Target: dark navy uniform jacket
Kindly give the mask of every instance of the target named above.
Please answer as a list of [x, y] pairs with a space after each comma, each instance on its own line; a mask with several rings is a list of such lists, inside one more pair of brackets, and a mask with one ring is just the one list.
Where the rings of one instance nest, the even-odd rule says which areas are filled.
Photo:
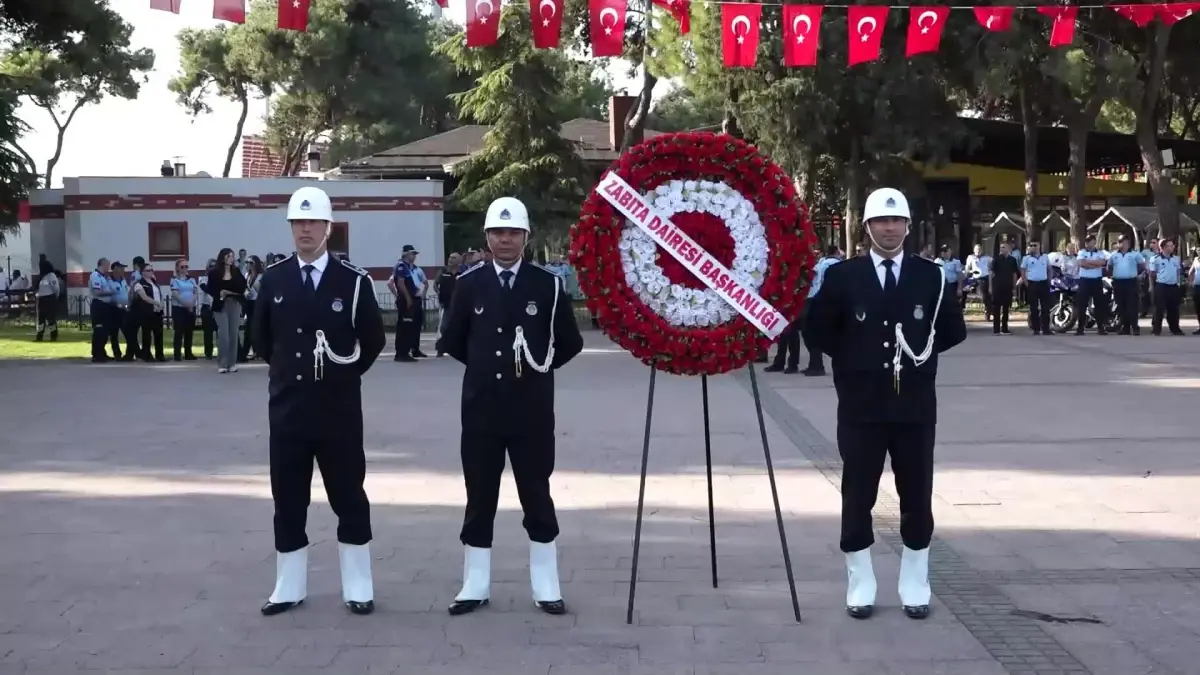
[[[554, 426], [554, 371], [582, 352], [583, 341], [576, 322], [571, 301], [560, 278], [552, 272], [534, 263], [523, 260], [509, 290], [504, 288], [493, 263], [480, 263], [459, 276], [438, 348], [466, 365], [462, 394], [462, 421], [464, 432], [515, 434]], [[550, 342], [551, 315], [555, 302], [555, 278], [559, 280], [554, 325], [555, 355], [549, 371], [544, 374], [537, 372], [523, 359], [519, 378], [515, 367], [513, 347], [516, 327], [521, 325], [534, 361], [544, 363]]]
[[895, 287], [886, 297], [873, 259], [870, 255], [852, 258], [828, 268], [819, 294], [810, 300], [807, 329], [822, 352], [830, 355], [838, 401], [839, 422], [936, 424], [937, 406], [935, 384], [939, 354], [962, 342], [966, 336], [965, 320], [953, 294], [945, 293], [938, 313], [933, 354], [922, 366], [916, 366], [906, 354], [902, 356], [899, 389], [897, 394], [892, 364], [895, 353], [895, 323], [902, 323], [904, 336], [914, 353], [920, 354], [927, 342], [942, 280], [937, 264], [914, 255], [904, 256]]
[[[267, 268], [262, 276], [253, 319], [253, 342], [256, 352], [269, 366], [269, 416], [272, 433], [308, 437], [339, 438], [356, 434], [362, 437], [361, 378], [383, 350], [386, 341], [383, 323], [371, 280], [365, 271], [343, 260], [329, 259], [314, 295], [306, 289], [300, 263], [294, 255]], [[322, 330], [333, 352], [342, 357], [349, 357], [358, 343], [360, 355], [355, 363], [340, 366], [325, 355], [320, 380], [314, 370], [314, 352], [317, 330]], [[359, 288], [357, 310], [353, 312], [356, 284]]]

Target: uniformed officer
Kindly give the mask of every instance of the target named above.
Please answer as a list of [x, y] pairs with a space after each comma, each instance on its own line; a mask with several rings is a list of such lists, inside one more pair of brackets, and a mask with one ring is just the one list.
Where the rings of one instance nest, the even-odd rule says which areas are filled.
[[330, 197], [317, 187], [302, 187], [293, 194], [286, 209], [297, 253], [270, 266], [262, 275], [252, 332], [255, 351], [269, 366], [270, 478], [275, 509], [274, 533], [277, 556], [276, 587], [261, 610], [264, 615], [280, 614], [303, 602], [307, 593], [308, 541], [306, 527], [314, 458], [319, 468], [331, 508], [338, 517], [337, 530], [343, 601], [353, 614], [370, 614], [374, 608], [369, 542], [372, 538], [368, 498], [364, 490], [365, 471], [361, 379], [384, 348], [386, 337], [371, 280], [365, 271], [345, 261], [332, 261], [326, 247], [333, 218]]
[[[91, 339], [91, 357], [93, 362], [99, 363], [111, 360], [105, 352], [105, 348], [113, 329], [113, 301], [114, 289], [109, 275], [111, 266], [106, 258], [100, 258], [93, 272], [89, 275], [90, 311], [92, 332]], [[120, 358], [120, 351], [114, 351], [113, 358]]]
[[438, 349], [466, 365], [463, 383], [461, 453], [467, 500], [460, 540], [464, 547], [464, 584], [448, 610], [453, 616], [471, 612], [490, 601], [491, 544], [501, 479], [507, 451], [524, 514], [523, 524], [530, 538], [530, 578], [535, 606], [552, 615], [567, 612], [559, 586], [556, 541], [559, 531], [549, 483], [555, 460], [554, 372], [582, 351], [583, 342], [561, 277], [539, 265], [521, 260], [530, 232], [528, 212], [522, 201], [504, 196], [490, 204], [483, 227], [492, 258], [460, 275]]
[[942, 267], [948, 294], [952, 293], [956, 301], [962, 294], [962, 287], [964, 279], [964, 266], [959, 260], [954, 258], [950, 245], [942, 245], [939, 251], [939, 256], [936, 261], [938, 265]]
[[1183, 335], [1179, 322], [1180, 291], [1181, 261], [1175, 253], [1175, 245], [1173, 241], [1164, 239], [1159, 246], [1160, 253], [1153, 259], [1150, 270], [1154, 286], [1153, 296], [1156, 303], [1152, 323], [1152, 334], [1161, 335], [1163, 318], [1165, 313], [1169, 330], [1172, 335]]
[[1113, 291], [1121, 324], [1119, 335], [1140, 334], [1139, 321], [1139, 277], [1145, 269], [1145, 261], [1139, 251], [1131, 250], [1131, 241], [1127, 234], [1119, 238], [1118, 250], [1109, 257], [1108, 264], [1113, 282]]
[[1104, 296], [1103, 277], [1109, 255], [1096, 247], [1096, 239], [1094, 235], [1088, 235], [1084, 241], [1084, 248], [1078, 255], [1080, 270], [1080, 284], [1076, 299], [1076, 314], [1078, 318], [1075, 335], [1083, 335], [1086, 322], [1087, 310], [1089, 300], [1092, 302], [1098, 335], [1107, 335], [1108, 303]]
[[1050, 267], [1048, 257], [1041, 253], [1039, 241], [1029, 241], [1026, 255], [1020, 260], [1019, 267], [1021, 271], [1020, 284], [1025, 287], [1029, 308], [1029, 320], [1034, 335], [1053, 335], [1050, 323], [1050, 296], [1049, 277]]
[[889, 454], [900, 502], [903, 549], [898, 588], [905, 615], [918, 620], [928, 616], [931, 593], [928, 579], [929, 547], [933, 531], [932, 501], [933, 457], [937, 408], [935, 384], [939, 354], [962, 342], [967, 334], [961, 309], [945, 284], [942, 272], [934, 262], [902, 252], [912, 219], [906, 197], [896, 189], [882, 188], [868, 196], [863, 212], [864, 226], [872, 246], [868, 257], [855, 258], [830, 267], [808, 316], [822, 350], [831, 356], [838, 401], [837, 440], [843, 462], [841, 539], [848, 572], [847, 611], [854, 619], [872, 616], [877, 587], [869, 550], [874, 541], [871, 516], [885, 459]]

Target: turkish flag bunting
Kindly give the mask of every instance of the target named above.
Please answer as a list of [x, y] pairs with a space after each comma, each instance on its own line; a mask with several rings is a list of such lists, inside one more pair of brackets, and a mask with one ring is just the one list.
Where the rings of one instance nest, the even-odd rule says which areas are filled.
[[690, 0], [652, 0], [653, 4], [666, 10], [679, 24], [681, 34], [687, 34], [690, 30]]
[[1190, 2], [1188, 3], [1174, 3], [1162, 4], [1157, 6], [1160, 17], [1164, 23], [1169, 26], [1174, 24], [1179, 21], [1194, 15], [1200, 10], [1200, 3], [1196, 2]]
[[310, 0], [279, 0], [277, 20], [278, 29], [301, 31], [306, 31], [308, 26]]
[[1130, 5], [1112, 5], [1111, 8], [1122, 16], [1133, 22], [1139, 27], [1144, 27], [1151, 23], [1157, 15], [1159, 11], [1159, 7], [1154, 5]]
[[150, 9], [159, 10], [179, 14], [180, 10], [181, 0], [150, 0]]
[[558, 47], [560, 43], [562, 24], [562, 0], [529, 0], [532, 23], [532, 36], [535, 47], [541, 49]]
[[590, 24], [590, 35], [593, 57], [609, 57], [620, 56], [623, 51], [623, 41], [626, 22], [627, 4], [626, 0], [589, 0]]
[[497, 6], [500, 0], [466, 0], [466, 47], [485, 47], [494, 45], [498, 38], [500, 18]]
[[245, 22], [246, 15], [245, 6], [245, 0], [213, 0], [213, 18], [234, 23], [241, 24]]
[[978, 23], [989, 31], [998, 32], [1004, 32], [1011, 29], [1014, 15], [1015, 7], [1007, 6], [993, 6], [991, 7], [977, 7], [973, 8]]
[[1075, 32], [1078, 7], [1056, 7], [1042, 6], [1038, 8], [1038, 12], [1053, 19], [1049, 40], [1049, 47], [1057, 47], [1070, 45], [1073, 41]]
[[851, 5], [848, 9], [848, 65], [852, 66], [863, 63], [878, 60], [880, 53], [884, 26], [889, 10], [889, 6], [871, 6]]
[[950, 11], [950, 7], [911, 6], [910, 11], [910, 18], [908, 30], [906, 49], [906, 56], [911, 57], [918, 54], [938, 51], [946, 20]]
[[759, 37], [759, 28], [762, 5], [757, 3], [723, 3], [721, 7], [722, 23], [722, 45], [723, 65], [728, 68], [749, 68], [755, 66]]
[[784, 66], [789, 67], [816, 66], [819, 41], [820, 23], [823, 9], [822, 5], [805, 5], [783, 4], [783, 38]]

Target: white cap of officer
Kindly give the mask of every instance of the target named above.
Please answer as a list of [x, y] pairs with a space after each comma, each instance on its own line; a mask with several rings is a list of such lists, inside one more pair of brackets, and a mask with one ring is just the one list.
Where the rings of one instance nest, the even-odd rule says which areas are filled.
[[332, 222], [333, 220], [331, 200], [324, 190], [314, 186], [304, 186], [294, 192], [289, 201], [287, 209], [287, 220], [314, 220]]
[[907, 199], [900, 191], [893, 188], [880, 188], [871, 193], [866, 201], [863, 213], [863, 220], [864, 224], [874, 218], [885, 217], [899, 217], [911, 221], [911, 215]]
[[484, 226], [484, 230], [504, 228], [518, 229], [530, 234], [529, 216], [525, 205], [518, 199], [511, 197], [501, 197], [492, 202], [486, 214]]

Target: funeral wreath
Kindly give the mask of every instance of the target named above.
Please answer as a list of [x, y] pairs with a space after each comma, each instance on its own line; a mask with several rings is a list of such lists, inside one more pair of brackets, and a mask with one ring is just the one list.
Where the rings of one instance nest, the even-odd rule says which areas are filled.
[[584, 203], [579, 221], [572, 227], [570, 257], [588, 307], [604, 332], [636, 357], [656, 369], [680, 375], [720, 374], [746, 365], [800, 315], [811, 273], [815, 240], [805, 206], [797, 199], [790, 176], [754, 147], [729, 135], [687, 132], [659, 135], [627, 151], [610, 169]]

